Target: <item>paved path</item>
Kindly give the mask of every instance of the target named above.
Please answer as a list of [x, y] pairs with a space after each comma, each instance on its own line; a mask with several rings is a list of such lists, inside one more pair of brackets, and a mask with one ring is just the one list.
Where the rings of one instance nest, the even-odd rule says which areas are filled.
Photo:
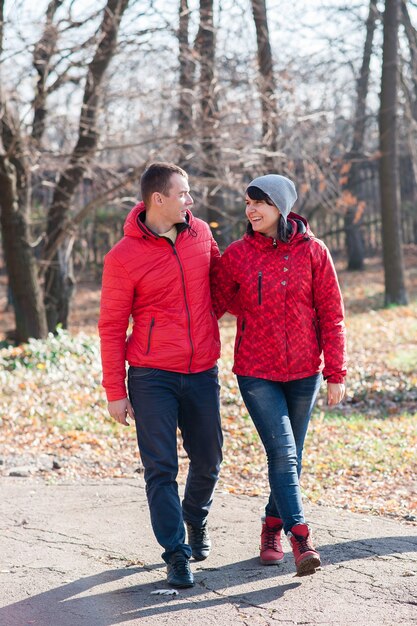
[[212, 555], [205, 562], [192, 562], [196, 585], [174, 597], [150, 594], [153, 590], [166, 588], [165, 569], [151, 531], [143, 483], [141, 479], [49, 485], [34, 479], [3, 477], [0, 481], [1, 498], [0, 533], [0, 626], [102, 626], [121, 625], [226, 626], [307, 625], [346, 626], [417, 625], [417, 528], [382, 518], [358, 515], [332, 508], [306, 506], [307, 517], [314, 530], [315, 541], [321, 552], [323, 567], [312, 576], [296, 578], [292, 556], [285, 541], [286, 559], [281, 566], [262, 567], [257, 560], [262, 499], [217, 493], [210, 519], [210, 526], [214, 547]]

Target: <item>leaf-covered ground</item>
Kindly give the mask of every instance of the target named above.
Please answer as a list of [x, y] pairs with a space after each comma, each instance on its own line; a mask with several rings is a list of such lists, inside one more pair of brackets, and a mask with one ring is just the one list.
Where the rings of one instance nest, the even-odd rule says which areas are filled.
[[[350, 361], [347, 399], [339, 409], [329, 412], [324, 402], [324, 387], [314, 414], [306, 442], [302, 486], [305, 497], [314, 502], [411, 520], [417, 516], [417, 269], [416, 249], [409, 249], [407, 278], [412, 302], [406, 307], [381, 309], [383, 297], [382, 270], [378, 260], [369, 261], [367, 272], [354, 274], [340, 271], [339, 275], [346, 302]], [[98, 342], [94, 332], [98, 295], [97, 289], [80, 289], [72, 326], [89, 332], [63, 333], [46, 341], [33, 341], [22, 347], [5, 347], [0, 350], [0, 470], [7, 476], [13, 468], [24, 465], [26, 470], [51, 481], [86, 478], [131, 476], [141, 470], [133, 427], [123, 428], [107, 418], [104, 394], [101, 388]], [[223, 347], [220, 371], [222, 386], [222, 415], [225, 438], [224, 459], [219, 488], [236, 494], [268, 495], [268, 483], [264, 453], [255, 430], [240, 397], [231, 369], [233, 350], [234, 325], [232, 319], [224, 319], [221, 325]], [[179, 441], [180, 481], [185, 477], [187, 462]]]

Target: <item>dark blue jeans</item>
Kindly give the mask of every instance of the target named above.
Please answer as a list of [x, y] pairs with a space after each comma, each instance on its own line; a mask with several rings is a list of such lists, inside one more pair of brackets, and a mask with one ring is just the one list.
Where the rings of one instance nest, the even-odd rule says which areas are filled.
[[291, 529], [294, 524], [305, 523], [299, 484], [302, 464], [302, 452], [311, 414], [320, 386], [322, 378], [321, 373], [307, 378], [283, 383], [253, 377], [237, 376], [242, 397], [263, 443], [267, 456], [270, 491], [269, 500], [265, 510], [266, 515], [279, 517], [283, 520], [285, 533]]
[[[139, 450], [144, 468], [144, 476], [152, 526], [156, 539], [164, 549], [162, 556], [167, 563], [173, 552], [182, 551], [190, 558], [192, 549], [185, 543], [184, 520], [201, 527], [210, 509], [222, 459], [222, 435], [219, 406], [219, 388], [217, 367], [197, 374], [182, 374], [158, 369], [130, 367], [128, 374], [129, 396], [134, 410]], [[183, 501], [179, 499], [177, 479], [178, 467], [177, 444], [177, 426], [181, 432], [184, 446], [190, 461]]]

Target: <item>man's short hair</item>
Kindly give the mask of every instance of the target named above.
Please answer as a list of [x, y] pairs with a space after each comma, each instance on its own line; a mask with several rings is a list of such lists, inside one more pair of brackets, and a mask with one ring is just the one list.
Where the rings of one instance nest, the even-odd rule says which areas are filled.
[[188, 180], [188, 175], [183, 169], [173, 163], [165, 162], [154, 162], [148, 166], [142, 175], [140, 182], [141, 194], [142, 199], [146, 206], [149, 202], [153, 193], [158, 192], [168, 197], [171, 184], [170, 181], [173, 174], [179, 174]]

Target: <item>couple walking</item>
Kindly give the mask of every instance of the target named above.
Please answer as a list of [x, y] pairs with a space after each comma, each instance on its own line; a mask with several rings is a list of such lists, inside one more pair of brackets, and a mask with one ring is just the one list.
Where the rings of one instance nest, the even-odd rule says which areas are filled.
[[[237, 317], [234, 368], [241, 394], [265, 448], [269, 474], [270, 494], [262, 521], [260, 559], [266, 566], [283, 560], [281, 533], [286, 533], [292, 547], [298, 575], [312, 573], [321, 564], [304, 517], [299, 483], [304, 439], [323, 376], [327, 383], [327, 399], [330, 406], [341, 401], [345, 392], [345, 338], [343, 305], [334, 266], [326, 246], [312, 234], [305, 219], [290, 211], [297, 198], [294, 182], [283, 176], [271, 174], [254, 179], [245, 190], [247, 233], [228, 247], [222, 257], [207, 224], [193, 215], [187, 172], [171, 163], [155, 162], [141, 175], [141, 202], [132, 209], [125, 222], [124, 236], [105, 257], [99, 325], [104, 384], [110, 416], [126, 426], [128, 417], [135, 421], [153, 532], [164, 551], [162, 556], [167, 565], [167, 581], [171, 586], [189, 587], [194, 585], [189, 559], [205, 560], [211, 549], [207, 520], [222, 459], [222, 440], [217, 363], [221, 350], [217, 319], [230, 309]], [[189, 458], [189, 470], [182, 502], [178, 493], [177, 427], [181, 431], [184, 448]], [[129, 366], [126, 385], [126, 360]]]

